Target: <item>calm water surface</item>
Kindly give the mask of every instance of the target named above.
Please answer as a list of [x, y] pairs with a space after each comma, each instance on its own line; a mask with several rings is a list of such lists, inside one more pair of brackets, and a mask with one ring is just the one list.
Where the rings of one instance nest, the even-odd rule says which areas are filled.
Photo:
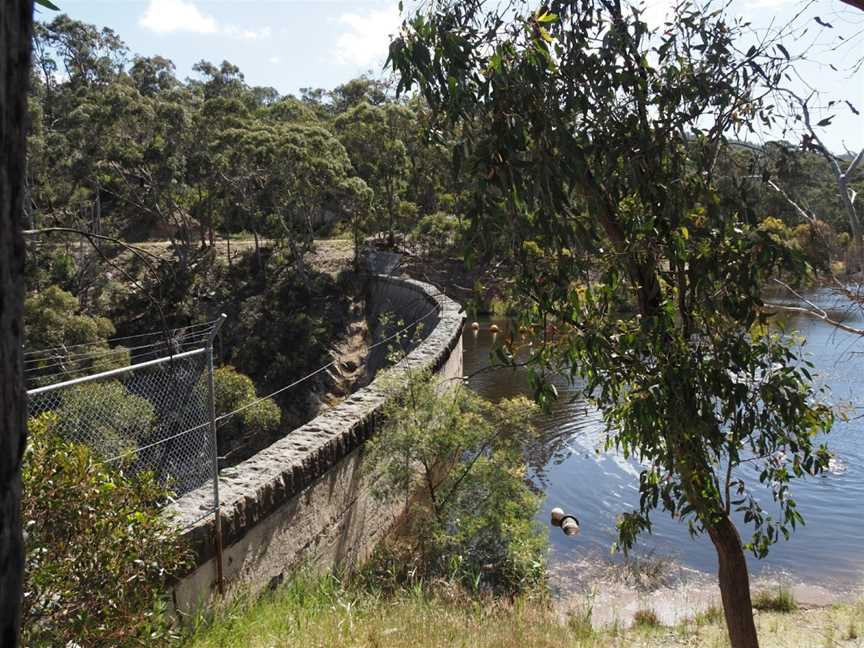
[[[569, 538], [552, 528], [549, 566], [554, 569], [582, 562], [589, 556], [610, 557], [610, 547], [616, 538], [615, 519], [618, 513], [638, 506], [638, 465], [612, 452], [601, 451], [606, 434], [599, 416], [563, 378], [555, 381], [561, 396], [548, 413], [540, 415], [537, 425], [542, 433], [542, 443], [530, 453], [531, 464], [546, 495], [538, 518], [547, 525], [551, 508], [558, 506], [577, 515], [583, 527], [580, 536]], [[793, 580], [845, 589], [858, 588], [864, 581], [864, 419], [854, 419], [860, 412], [852, 409], [848, 421], [837, 421], [827, 440], [836, 457], [829, 474], [792, 482], [793, 495], [806, 521], [790, 538], [773, 546], [766, 560], [748, 557], [752, 574], [784, 574]], [[817, 380], [831, 388], [831, 402], [848, 407], [864, 404], [864, 340], [807, 316], [788, 318], [787, 329], [797, 331], [806, 338], [804, 349], [818, 371]], [[637, 553], [671, 556], [683, 566], [704, 572], [716, 571], [716, 554], [707, 535], [691, 539], [685, 526], [660, 510], [653, 516], [653, 534], [642, 536]], [[505, 319], [481, 321], [481, 330], [476, 333], [466, 328], [463, 343], [466, 376], [490, 364], [490, 350], [508, 335], [510, 323]], [[477, 392], [493, 400], [530, 392], [526, 370], [495, 369], [475, 375], [469, 383]], [[830, 312], [833, 317], [864, 328], [864, 316], [845, 307], [827, 289], [808, 292], [807, 298]], [[489, 324], [495, 322], [502, 330], [497, 334], [489, 333]], [[749, 536], [746, 526], [738, 524], [746, 541]]]

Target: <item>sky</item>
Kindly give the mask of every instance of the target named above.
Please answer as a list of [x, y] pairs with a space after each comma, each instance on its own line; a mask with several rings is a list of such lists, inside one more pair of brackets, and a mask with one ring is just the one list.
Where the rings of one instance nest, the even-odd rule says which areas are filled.
[[[396, 0], [53, 0], [72, 18], [115, 30], [134, 53], [147, 56], [160, 55], [173, 60], [181, 79], [192, 74], [192, 65], [203, 59], [218, 64], [225, 59], [239, 66], [249, 84], [275, 87], [281, 94], [298, 94], [301, 87], [318, 87], [330, 89], [367, 71], [380, 75], [390, 37], [397, 29], [401, 19]], [[852, 61], [864, 57], [864, 13], [835, 0], [731, 0], [730, 13], [748, 20], [759, 33], [774, 29], [806, 5], [799, 22], [808, 32], [785, 41], [792, 57], [808, 49], [808, 57], [816, 60], [800, 63], [801, 78], [793, 81], [799, 93], [819, 92], [818, 102], [849, 100], [862, 114], [856, 117], [843, 103], [829, 126], [821, 131], [824, 140], [835, 152], [864, 149], [864, 65], [855, 75], [847, 71]], [[659, 24], [672, 5], [672, 0], [645, 0], [646, 22]], [[50, 20], [52, 12], [42, 10], [36, 18]], [[815, 21], [816, 17], [833, 27], [822, 27]], [[819, 118], [828, 114], [817, 111]]]

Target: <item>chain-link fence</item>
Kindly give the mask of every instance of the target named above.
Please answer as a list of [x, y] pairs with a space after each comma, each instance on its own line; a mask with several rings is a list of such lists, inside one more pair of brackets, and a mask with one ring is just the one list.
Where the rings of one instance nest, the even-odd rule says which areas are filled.
[[[199, 519], [215, 511], [218, 504], [214, 410], [212, 400], [212, 342], [220, 321], [192, 329], [153, 334], [154, 339], [138, 340], [126, 347], [102, 348], [94, 351], [92, 345], [32, 351], [25, 353], [25, 375], [32, 384], [43, 384], [28, 391], [28, 418], [49, 417], [48, 428], [65, 440], [86, 445], [102, 460], [131, 476], [147, 470], [176, 497], [213, 483], [210, 506], [202, 507]], [[123, 365], [92, 374], [94, 360], [106, 361]]]

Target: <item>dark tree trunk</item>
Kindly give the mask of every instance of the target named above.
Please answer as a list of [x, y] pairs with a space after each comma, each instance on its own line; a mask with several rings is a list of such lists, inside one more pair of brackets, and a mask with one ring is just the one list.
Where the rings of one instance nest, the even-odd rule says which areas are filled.
[[254, 243], [255, 248], [256, 264], [256, 271], [260, 273], [262, 269], [262, 264], [260, 250], [259, 239], [257, 229], [253, 229]]
[[387, 182], [388, 206], [388, 246], [391, 248], [395, 248], [395, 235], [394, 231], [395, 227], [395, 211], [393, 190]]
[[33, 8], [32, 0], [0, 1], [0, 646], [17, 647], [20, 621], [24, 558], [21, 523], [21, 462], [26, 439], [26, 406], [22, 372], [22, 354], [23, 330], [22, 311], [24, 284], [24, 245], [21, 233], [22, 228], [26, 159], [25, 137], [27, 96], [30, 66]]
[[231, 234], [230, 230], [226, 231], [227, 255], [229, 269], [233, 269], [232, 259], [231, 254]]
[[748, 569], [740, 537], [734, 525], [727, 517], [723, 517], [718, 523], [708, 530], [718, 556], [719, 564], [718, 576], [727, 627], [732, 648], [758, 648], [758, 638], [753, 618]]

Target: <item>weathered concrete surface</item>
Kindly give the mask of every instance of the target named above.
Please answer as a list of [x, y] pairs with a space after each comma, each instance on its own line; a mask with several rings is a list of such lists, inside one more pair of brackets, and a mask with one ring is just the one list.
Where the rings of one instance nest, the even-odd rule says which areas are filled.
[[[370, 495], [374, 476], [363, 468], [363, 441], [373, 434], [387, 395], [379, 379], [244, 462], [221, 472], [219, 479], [225, 584], [228, 592], [257, 591], [280, 580], [301, 562], [324, 567], [364, 560], [405, 509], [405, 501], [379, 502]], [[464, 321], [459, 305], [445, 297], [433, 286], [408, 279], [377, 276], [371, 280], [368, 303], [375, 313], [392, 312], [403, 324], [381, 328], [374, 340], [381, 340], [406, 325], [422, 320], [422, 341], [393, 371], [427, 369], [445, 381], [462, 376], [461, 334]], [[197, 567], [174, 587], [175, 607], [182, 612], [191, 612], [209, 603], [216, 586], [215, 540], [213, 515], [197, 520], [210, 505], [213, 490], [208, 487], [188, 494], [175, 503], [176, 521], [195, 550]], [[373, 349], [380, 356], [392, 340]]]

